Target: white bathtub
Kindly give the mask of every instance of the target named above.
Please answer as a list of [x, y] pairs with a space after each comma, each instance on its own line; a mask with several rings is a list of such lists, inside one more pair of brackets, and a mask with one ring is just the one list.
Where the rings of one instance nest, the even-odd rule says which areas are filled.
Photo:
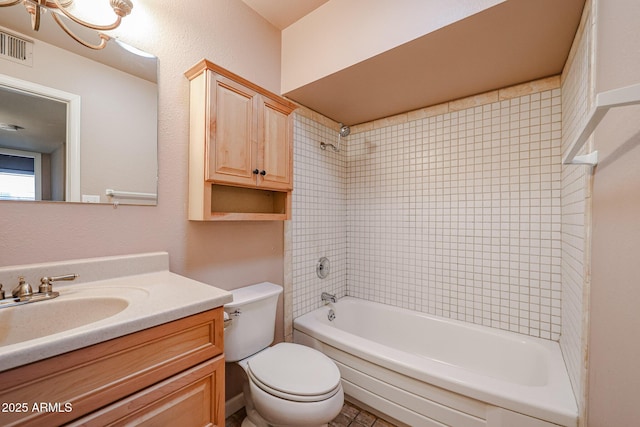
[[[577, 408], [559, 346], [554, 342], [433, 316], [345, 296], [339, 301], [294, 319], [294, 341], [320, 350], [333, 359], [340, 369], [345, 393], [395, 419], [413, 427], [424, 426], [478, 427], [482, 426], [525, 427], [562, 425], [573, 427], [577, 425]], [[334, 309], [335, 320], [328, 320], [329, 309]]]

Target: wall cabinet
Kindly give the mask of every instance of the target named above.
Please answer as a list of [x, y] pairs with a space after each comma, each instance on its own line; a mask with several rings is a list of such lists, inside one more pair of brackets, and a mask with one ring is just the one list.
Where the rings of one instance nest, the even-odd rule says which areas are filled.
[[0, 373], [0, 402], [21, 402], [26, 410], [0, 413], [0, 426], [80, 425], [96, 426], [134, 424], [140, 425], [224, 426], [224, 368], [222, 307], [212, 310], [17, 368]]
[[293, 187], [293, 128], [292, 113], [296, 105], [208, 61], [203, 60], [184, 74], [190, 79], [190, 135], [189, 180], [189, 220], [281, 220], [290, 218], [290, 198]]

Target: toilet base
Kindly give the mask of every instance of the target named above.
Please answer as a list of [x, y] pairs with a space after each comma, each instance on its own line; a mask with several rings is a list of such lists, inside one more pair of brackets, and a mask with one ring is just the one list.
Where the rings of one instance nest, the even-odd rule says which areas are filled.
[[[241, 425], [241, 427], [259, 427], [250, 420], [249, 417], [245, 417]], [[266, 423], [265, 426], [267, 425]]]

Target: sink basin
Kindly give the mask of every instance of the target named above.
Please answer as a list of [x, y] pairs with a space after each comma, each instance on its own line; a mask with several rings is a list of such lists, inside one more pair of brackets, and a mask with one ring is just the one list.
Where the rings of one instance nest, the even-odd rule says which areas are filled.
[[79, 298], [67, 298], [61, 296], [52, 300], [35, 302], [18, 306], [0, 309], [0, 346], [5, 346], [47, 336], [96, 322], [116, 315], [128, 307], [129, 302], [123, 298], [94, 296]]
[[95, 258], [18, 266], [0, 267], [0, 282], [14, 286], [16, 277], [23, 276], [31, 283], [38, 283], [38, 278], [58, 274], [76, 273], [80, 278], [74, 282], [54, 284], [54, 291], [60, 293], [57, 298], [8, 307], [14, 301], [5, 301], [6, 305], [0, 307], [0, 372], [22, 366], [93, 345], [213, 309], [231, 301], [232, 295], [226, 291], [170, 272], [167, 252], [135, 255]]

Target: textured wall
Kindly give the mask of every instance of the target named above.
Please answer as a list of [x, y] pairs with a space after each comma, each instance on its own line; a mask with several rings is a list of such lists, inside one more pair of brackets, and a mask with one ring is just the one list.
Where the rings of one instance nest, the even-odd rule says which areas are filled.
[[[640, 251], [640, 123], [640, 105], [611, 110], [595, 132], [594, 143], [601, 159], [595, 170], [592, 196], [593, 216], [589, 356], [588, 425], [593, 427], [636, 425], [640, 417], [637, 392], [640, 387], [640, 340], [636, 337], [640, 326], [640, 312], [637, 307], [640, 297], [638, 255]], [[640, 19], [640, 2], [620, 0], [597, 0], [596, 5], [596, 93], [640, 83], [640, 35], [637, 24]]]
[[158, 146], [159, 168], [159, 201], [157, 207], [109, 206], [44, 203], [0, 203], [0, 265], [8, 265], [161, 250], [170, 251], [172, 270], [226, 288], [263, 280], [282, 281], [282, 261], [283, 243], [281, 223], [237, 223], [215, 224], [189, 222], [186, 218], [188, 153], [189, 85], [183, 73], [196, 62], [205, 57], [274, 92], [279, 92], [280, 62], [280, 33], [239, 0], [202, 1], [187, 7], [182, 4], [166, 0], [150, 1], [136, 1], [135, 14], [128, 18], [119, 31], [122, 39], [159, 56], [159, 131]]
[[[120, 206], [116, 209], [107, 205], [81, 205], [58, 203], [28, 203], [8, 202], [0, 203], [0, 266], [153, 251], [169, 251], [171, 271], [226, 289], [230, 289], [267, 280], [283, 284], [283, 222], [219, 223], [200, 223], [187, 221], [189, 110], [189, 84], [183, 73], [202, 58], [206, 58], [276, 93], [280, 91], [280, 32], [239, 0], [214, 0], [191, 2], [178, 2], [167, 0], [136, 0], [134, 13], [126, 19], [118, 34], [126, 41], [159, 57], [159, 120], [158, 124], [159, 198], [157, 207]], [[230, 398], [240, 391], [238, 374], [227, 376], [227, 394]], [[275, 333], [282, 338], [283, 332], [280, 326]]]

